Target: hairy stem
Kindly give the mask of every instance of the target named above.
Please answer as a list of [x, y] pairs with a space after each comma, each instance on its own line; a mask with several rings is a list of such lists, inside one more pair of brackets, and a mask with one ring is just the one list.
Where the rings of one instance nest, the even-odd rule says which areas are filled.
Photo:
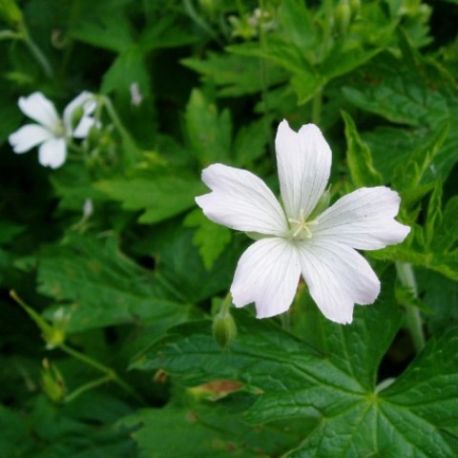
[[82, 394], [106, 383], [112, 381], [112, 376], [106, 375], [101, 378], [94, 380], [83, 385], [73, 391], [65, 397], [65, 402], [70, 403]]
[[[62, 342], [54, 347], [57, 348], [85, 364], [104, 374], [108, 380], [108, 378], [114, 382], [138, 401], [142, 403], [146, 403], [144, 401], [127, 382], [126, 382], [111, 368], [105, 365], [85, 354], [69, 346]], [[10, 291], [10, 295], [27, 313], [44, 333], [49, 332], [54, 327], [45, 321], [43, 317], [21, 299], [17, 293], [14, 290]]]
[[[425, 340], [421, 318], [419, 310], [414, 304], [408, 303], [405, 304], [406, 316], [406, 324], [412, 339], [415, 348], [417, 352], [421, 351], [425, 344]], [[396, 262], [396, 267], [398, 278], [402, 285], [410, 291], [416, 300], [418, 297], [418, 290], [414, 272], [411, 263]]]

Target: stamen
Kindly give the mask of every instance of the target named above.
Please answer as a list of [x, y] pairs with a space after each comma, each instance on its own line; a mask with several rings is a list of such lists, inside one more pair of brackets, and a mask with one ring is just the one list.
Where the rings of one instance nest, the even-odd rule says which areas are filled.
[[291, 234], [292, 238], [304, 238], [309, 239], [313, 236], [309, 226], [315, 225], [317, 221], [311, 221], [309, 222], [305, 220], [305, 213], [302, 208], [299, 215], [299, 219], [292, 218], [288, 218], [288, 222], [292, 225], [292, 232]]

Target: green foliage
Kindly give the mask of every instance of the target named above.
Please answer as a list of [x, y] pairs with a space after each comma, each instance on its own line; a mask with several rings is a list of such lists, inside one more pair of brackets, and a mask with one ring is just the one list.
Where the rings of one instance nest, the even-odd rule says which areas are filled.
[[382, 178], [379, 172], [374, 168], [371, 151], [361, 138], [359, 135], [353, 120], [347, 113], [343, 112], [342, 114], [345, 124], [345, 133], [347, 144], [347, 161], [353, 184], [358, 187], [381, 184]]
[[194, 197], [203, 191], [203, 186], [196, 178], [177, 175], [157, 175], [152, 177], [144, 178], [118, 179], [102, 181], [97, 184], [97, 188], [106, 194], [112, 199], [121, 203], [124, 209], [137, 211], [140, 210], [144, 211], [139, 218], [139, 222], [144, 223], [156, 223], [181, 213], [194, 205]]
[[225, 110], [219, 114], [215, 105], [208, 102], [200, 90], [193, 90], [186, 108], [185, 123], [190, 146], [200, 164], [204, 166], [214, 162], [228, 161], [230, 153], [230, 148], [232, 125], [229, 111]]
[[205, 267], [208, 271], [213, 267], [214, 263], [231, 239], [231, 233], [227, 228], [217, 225], [206, 218], [200, 210], [194, 210], [185, 218], [184, 225], [188, 227], [195, 227], [196, 229], [193, 239], [193, 243], [199, 248], [199, 252], [202, 258]]
[[[0, 458], [213, 457], [455, 457], [458, 452], [458, 332], [458, 199], [456, 194], [458, 146], [457, 43], [453, 1], [427, 2], [419, 0], [223, 1], [43, 0], [0, 0], [0, 361]], [[276, 127], [283, 118], [296, 127], [312, 121], [320, 126], [334, 153], [330, 187], [322, 206], [357, 188], [381, 185], [392, 187], [402, 197], [398, 220], [412, 228], [404, 243], [365, 253], [381, 281], [381, 295], [372, 306], [356, 307], [353, 324], [340, 326], [323, 318], [301, 282], [290, 312], [278, 318], [255, 320], [251, 307], [236, 311], [228, 294], [237, 264], [250, 239], [212, 222], [196, 206], [194, 197], [208, 192], [201, 180], [202, 169], [215, 162], [251, 170], [278, 192], [274, 145]], [[13, 153], [7, 137], [31, 120], [18, 109], [18, 98], [40, 91], [62, 112], [68, 102], [84, 90], [96, 94], [95, 126], [85, 139], [67, 139], [66, 164], [55, 170], [38, 165], [38, 146], [21, 155]], [[399, 265], [413, 273], [408, 285], [399, 273]], [[426, 340], [423, 350], [417, 340], [420, 333]]]
[[185, 305], [171, 301], [160, 292], [151, 275], [144, 271], [119, 251], [116, 240], [112, 239], [103, 240], [86, 237], [72, 236], [61, 246], [52, 246], [42, 252], [38, 261], [38, 275], [39, 291], [64, 305], [58, 308], [68, 319], [65, 329], [68, 332], [80, 332], [87, 329], [137, 321], [147, 323], [160, 319], [172, 323], [183, 320], [189, 311]]
[[[228, 351], [221, 351], [208, 334], [208, 322], [195, 323], [175, 329], [168, 338], [148, 350], [133, 366], [142, 369], [161, 368], [191, 385], [219, 378], [239, 381], [244, 384], [244, 389], [254, 393], [256, 401], [246, 412], [247, 419], [254, 424], [297, 418], [311, 419], [310, 429], [305, 438], [287, 456], [331, 456], [345, 452], [352, 456], [363, 454], [385, 455], [452, 456], [453, 444], [447, 428], [457, 420], [457, 401], [454, 391], [458, 378], [458, 359], [454, 348], [458, 338], [456, 331], [451, 331], [431, 342], [421, 355], [396, 381], [390, 380], [381, 385], [375, 385], [378, 364], [400, 325], [400, 310], [383, 303], [376, 310], [360, 309], [352, 328], [343, 328], [328, 322], [315, 311], [309, 310], [307, 329], [312, 329], [312, 333], [303, 337], [314, 346], [293, 337], [274, 325], [238, 316], [239, 337]], [[429, 432], [418, 439], [418, 429]], [[440, 392], [435, 389], [439, 382], [442, 388]]]

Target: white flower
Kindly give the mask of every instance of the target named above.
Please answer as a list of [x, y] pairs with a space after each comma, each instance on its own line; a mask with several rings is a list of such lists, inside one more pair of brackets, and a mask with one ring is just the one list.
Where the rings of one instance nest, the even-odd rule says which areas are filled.
[[95, 124], [95, 120], [91, 115], [97, 106], [93, 95], [88, 92], [83, 92], [67, 105], [63, 114], [63, 119], [60, 118], [53, 103], [40, 92], [36, 92], [27, 97], [21, 97], [18, 102], [19, 107], [25, 115], [37, 122], [37, 124], [27, 124], [9, 136], [9, 141], [15, 153], [23, 153], [39, 145], [39, 161], [41, 165], [53, 168], [58, 168], [65, 162], [67, 151], [67, 141], [71, 138], [85, 138], [88, 134], [91, 127]]
[[262, 180], [248, 171], [214, 163], [203, 171], [202, 179], [212, 192], [196, 198], [196, 202], [210, 220], [240, 231], [261, 234], [262, 238], [251, 245], [242, 255], [238, 263], [230, 290], [236, 307], [242, 307], [254, 301], [258, 318], [270, 317], [287, 311], [293, 300], [301, 274], [308, 286], [310, 294], [327, 319], [340, 323], [351, 323], [354, 304], [372, 304], [380, 293], [380, 282], [368, 263], [355, 249], [374, 250], [403, 241], [411, 229], [394, 220], [399, 210], [400, 199], [397, 193], [384, 186], [361, 188], [341, 198], [319, 215], [312, 214], [327, 185], [332, 161], [330, 148], [318, 127], [312, 124], [304, 125], [296, 134], [284, 120], [279, 125], [276, 138], [276, 150], [282, 205]]

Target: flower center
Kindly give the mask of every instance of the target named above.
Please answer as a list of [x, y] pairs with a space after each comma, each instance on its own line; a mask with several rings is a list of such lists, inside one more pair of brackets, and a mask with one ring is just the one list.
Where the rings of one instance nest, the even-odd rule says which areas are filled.
[[64, 124], [62, 121], [59, 121], [59, 122], [55, 124], [52, 130], [54, 136], [59, 138], [61, 137], [65, 137], [66, 132]]
[[314, 226], [316, 223], [316, 221], [306, 221], [304, 211], [301, 209], [298, 219], [288, 218], [288, 221], [290, 225], [290, 236], [294, 239], [299, 240], [303, 240], [310, 239], [312, 236], [311, 226]]

